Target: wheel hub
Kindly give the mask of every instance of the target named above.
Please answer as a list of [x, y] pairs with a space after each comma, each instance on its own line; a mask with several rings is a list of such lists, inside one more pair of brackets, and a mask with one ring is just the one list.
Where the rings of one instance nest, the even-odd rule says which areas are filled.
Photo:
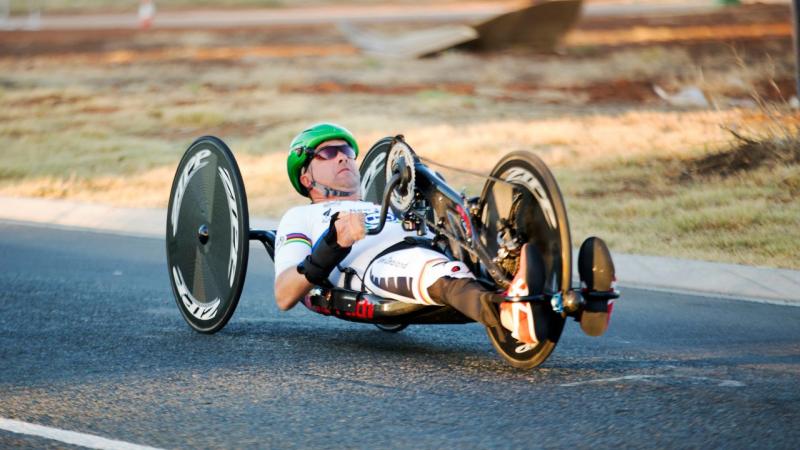
[[198, 232], [198, 239], [201, 244], [204, 245], [208, 242], [209, 238], [209, 231], [208, 226], [207, 224], [203, 224], [199, 227]]

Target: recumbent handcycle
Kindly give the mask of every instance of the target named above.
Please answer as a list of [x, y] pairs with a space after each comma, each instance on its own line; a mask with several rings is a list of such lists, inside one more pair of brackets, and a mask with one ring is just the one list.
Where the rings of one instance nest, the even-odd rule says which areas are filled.
[[[467, 197], [454, 190], [412, 150], [402, 135], [382, 138], [369, 149], [360, 166], [362, 199], [382, 205], [380, 222], [367, 233], [380, 233], [391, 210], [407, 230], [416, 230], [416, 236], [405, 238], [436, 249], [450, 257], [464, 262], [485, 287], [499, 292], [507, 288], [517, 268], [523, 243], [534, 245], [542, 255], [544, 284], [523, 301], [531, 301], [537, 324], [544, 324], [544, 338], [535, 344], [520, 343], [503, 327], [485, 327], [493, 347], [512, 367], [533, 368], [543, 363], [554, 350], [569, 316], [579, 323], [586, 334], [597, 337], [606, 331], [614, 300], [619, 297], [611, 255], [601, 238], [588, 237], [580, 247], [577, 266], [581, 282], [578, 288], [572, 288], [572, 247], [566, 208], [556, 180], [543, 161], [530, 152], [517, 151], [505, 155], [492, 170], [479, 197]], [[221, 139], [205, 135], [191, 144], [179, 163], [170, 194], [166, 228], [166, 252], [171, 285], [180, 312], [191, 328], [202, 333], [215, 333], [226, 325], [236, 309], [245, 280], [250, 240], [261, 241], [270, 258], [274, 258], [275, 231], [250, 229], [244, 182], [232, 152]], [[311, 311], [349, 321], [369, 323], [386, 332], [398, 333], [410, 325], [467, 323], [473, 321], [449, 306], [413, 304], [379, 297], [351, 286], [350, 290], [337, 287], [315, 287], [301, 302]]]

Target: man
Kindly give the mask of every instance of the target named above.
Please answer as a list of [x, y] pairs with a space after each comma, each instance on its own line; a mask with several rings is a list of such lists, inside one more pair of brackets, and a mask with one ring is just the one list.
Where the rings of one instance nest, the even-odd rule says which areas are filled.
[[[544, 336], [537, 337], [530, 303], [512, 301], [513, 297], [529, 295], [528, 282], [537, 293], [543, 285], [543, 274], [533, 273], [542, 268], [541, 257], [534, 247], [524, 246], [519, 270], [506, 293], [499, 294], [485, 290], [474, 278], [465, 264], [459, 261], [452, 261], [434, 249], [405, 243], [403, 239], [416, 233], [404, 231], [401, 224], [390, 215], [383, 230], [377, 235], [366, 235], [367, 225], [379, 222], [380, 205], [360, 201], [360, 176], [356, 163], [358, 148], [356, 140], [348, 130], [335, 124], [321, 123], [312, 126], [298, 134], [291, 143], [287, 164], [289, 178], [296, 192], [311, 199], [311, 204], [292, 208], [283, 217], [277, 229], [275, 259], [275, 299], [280, 310], [289, 310], [315, 286], [337, 286], [367, 291], [379, 296], [414, 303], [448, 305], [474, 320], [490, 327], [502, 326], [511, 331], [513, 337], [525, 344], [534, 344]], [[346, 277], [341, 271], [354, 270], [354, 276]]]

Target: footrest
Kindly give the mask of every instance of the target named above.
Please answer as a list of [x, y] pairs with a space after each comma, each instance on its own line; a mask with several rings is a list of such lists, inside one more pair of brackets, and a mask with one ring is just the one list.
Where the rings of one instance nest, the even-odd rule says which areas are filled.
[[540, 295], [519, 296], [509, 297], [505, 297], [501, 300], [497, 299], [498, 303], [501, 303], [506, 301], [515, 302], [537, 302], [541, 301], [546, 300], [545, 294]]
[[614, 299], [596, 299], [586, 298], [584, 306], [580, 318], [580, 325], [584, 333], [590, 336], [600, 336], [604, 334], [608, 327], [614, 303]]

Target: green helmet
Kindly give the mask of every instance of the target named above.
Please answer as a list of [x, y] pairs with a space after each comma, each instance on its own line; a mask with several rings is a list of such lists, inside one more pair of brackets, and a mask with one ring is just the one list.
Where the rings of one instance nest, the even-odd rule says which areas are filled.
[[297, 192], [304, 196], [308, 196], [308, 191], [300, 182], [300, 173], [302, 168], [307, 164], [310, 150], [314, 150], [321, 143], [329, 140], [340, 139], [346, 141], [353, 149], [357, 157], [359, 151], [357, 143], [352, 133], [345, 128], [335, 124], [329, 123], [319, 123], [311, 126], [300, 133], [293, 139], [290, 145], [290, 151], [287, 160], [287, 170], [290, 181]]

